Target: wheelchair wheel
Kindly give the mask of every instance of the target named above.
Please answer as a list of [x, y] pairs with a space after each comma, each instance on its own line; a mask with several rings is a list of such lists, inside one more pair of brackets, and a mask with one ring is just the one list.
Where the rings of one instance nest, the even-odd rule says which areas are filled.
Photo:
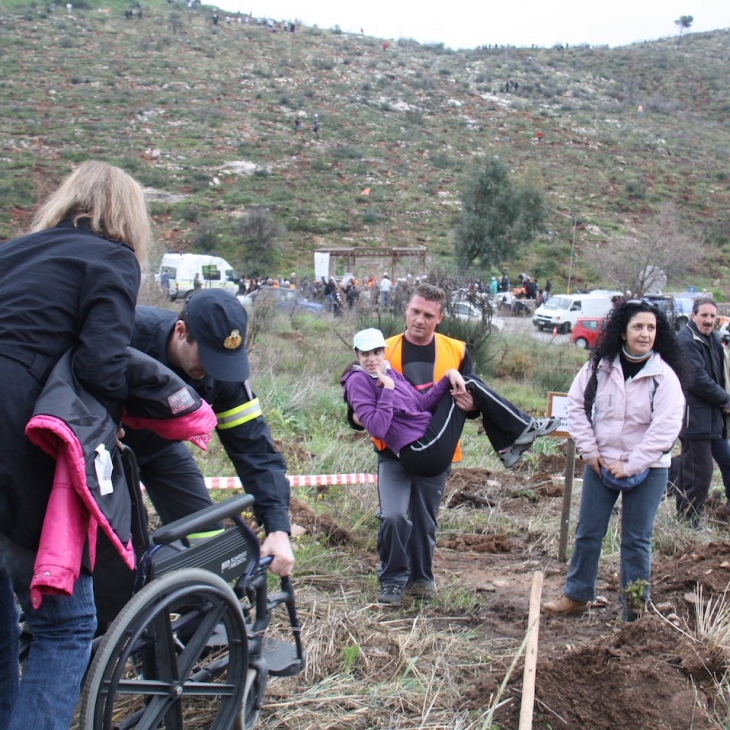
[[249, 667], [246, 682], [246, 687], [240, 710], [235, 722], [233, 730], [252, 730], [259, 717], [262, 697], [264, 688], [262, 686], [263, 682], [261, 672], [257, 669]]
[[244, 619], [238, 599], [228, 584], [218, 576], [203, 569], [189, 568], [167, 573], [149, 583], [130, 600], [109, 628], [90, 666], [82, 693], [79, 726], [81, 730], [125, 730], [132, 728], [179, 730], [191, 727], [230, 730], [240, 712], [246, 686], [244, 682], [248, 668], [248, 644]]

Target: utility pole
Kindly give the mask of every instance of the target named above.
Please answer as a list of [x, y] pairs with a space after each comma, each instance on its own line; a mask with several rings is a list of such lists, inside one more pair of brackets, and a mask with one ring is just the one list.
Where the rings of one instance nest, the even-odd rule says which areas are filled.
[[570, 262], [569, 267], [569, 273], [567, 285], [567, 294], [571, 293], [571, 285], [572, 273], [574, 257], [576, 236], [577, 222], [577, 214], [573, 213], [573, 230], [571, 248]]

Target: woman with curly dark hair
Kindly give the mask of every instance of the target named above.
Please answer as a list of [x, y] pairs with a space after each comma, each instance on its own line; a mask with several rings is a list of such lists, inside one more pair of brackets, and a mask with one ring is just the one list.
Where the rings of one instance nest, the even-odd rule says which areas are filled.
[[[622, 493], [620, 578], [624, 620], [632, 620], [640, 615], [649, 596], [652, 532], [655, 515], [666, 489], [671, 450], [680, 431], [685, 403], [681, 385], [684, 374], [682, 356], [674, 334], [664, 314], [652, 305], [643, 301], [631, 300], [614, 307], [593, 355], [575, 378], [568, 395], [568, 428], [579, 452], [586, 462], [576, 536], [563, 595], [543, 607], [550, 614], [574, 614], [586, 611], [595, 597], [595, 589], [602, 544], [616, 500]], [[640, 600], [626, 600], [630, 596], [634, 599], [638, 590]]]
[[594, 370], [603, 359], [613, 360], [620, 352], [625, 343], [625, 336], [630, 319], [638, 312], [649, 312], [656, 315], [656, 335], [652, 351], [659, 354], [664, 362], [669, 365], [683, 384], [686, 376], [686, 364], [681, 350], [678, 346], [677, 338], [665, 314], [651, 303], [637, 300], [630, 300], [630, 307], [625, 301], [621, 303], [613, 310], [598, 339], [590, 359]]

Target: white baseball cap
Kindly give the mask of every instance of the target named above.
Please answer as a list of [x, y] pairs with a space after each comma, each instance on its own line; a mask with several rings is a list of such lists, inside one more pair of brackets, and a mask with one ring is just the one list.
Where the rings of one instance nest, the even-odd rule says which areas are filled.
[[353, 341], [353, 349], [363, 352], [368, 352], [375, 349], [387, 347], [382, 332], [375, 328], [370, 328], [359, 331], [355, 335]]

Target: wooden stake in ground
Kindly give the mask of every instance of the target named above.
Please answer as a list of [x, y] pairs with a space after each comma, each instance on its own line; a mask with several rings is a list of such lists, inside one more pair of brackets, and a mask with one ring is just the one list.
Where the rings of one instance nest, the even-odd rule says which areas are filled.
[[543, 573], [538, 571], [534, 573], [530, 597], [528, 624], [528, 638], [525, 653], [525, 662], [523, 675], [522, 696], [519, 724], [519, 730], [531, 730], [534, 704], [537, 654], [539, 631], [540, 609], [543, 579]]
[[561, 517], [558, 558], [562, 562], [567, 562], [567, 547], [570, 519], [570, 512], [574, 479], [574, 472], [576, 452], [575, 442], [571, 439], [568, 439], [567, 444], [566, 471], [565, 470], [564, 491]]

